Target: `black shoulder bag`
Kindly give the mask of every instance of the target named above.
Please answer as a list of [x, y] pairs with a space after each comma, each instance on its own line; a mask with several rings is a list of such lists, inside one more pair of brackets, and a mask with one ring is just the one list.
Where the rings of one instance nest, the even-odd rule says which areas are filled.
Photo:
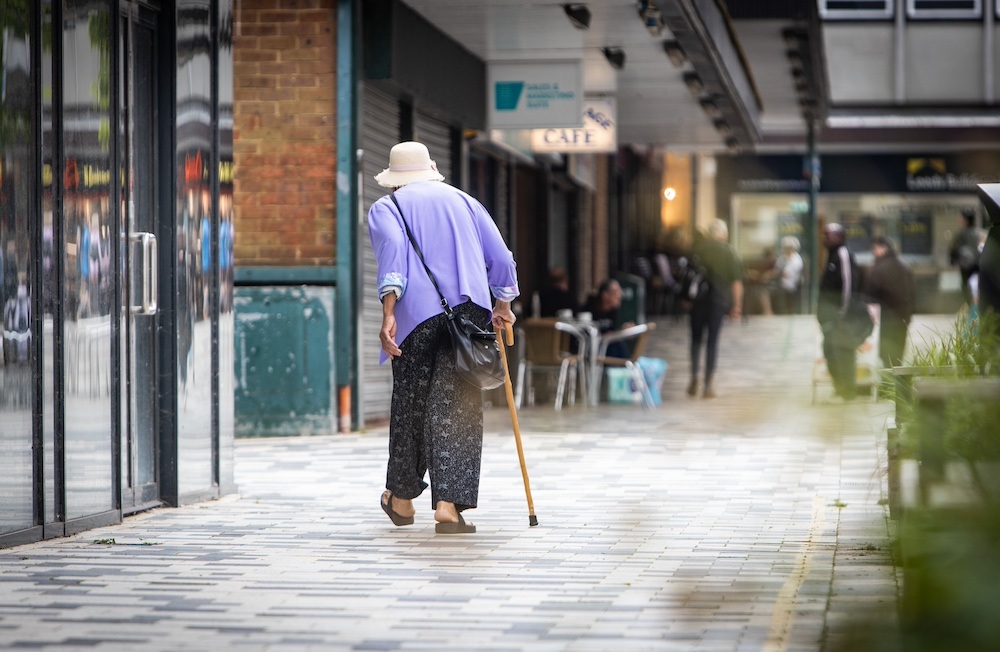
[[496, 388], [504, 383], [505, 373], [500, 351], [496, 341], [496, 333], [480, 329], [476, 324], [464, 317], [455, 313], [442, 293], [434, 276], [427, 264], [421, 250], [409, 228], [402, 210], [394, 195], [389, 196], [399, 211], [407, 236], [441, 299], [441, 304], [447, 316], [447, 325], [455, 354], [456, 369], [461, 378], [480, 389], [487, 390]]

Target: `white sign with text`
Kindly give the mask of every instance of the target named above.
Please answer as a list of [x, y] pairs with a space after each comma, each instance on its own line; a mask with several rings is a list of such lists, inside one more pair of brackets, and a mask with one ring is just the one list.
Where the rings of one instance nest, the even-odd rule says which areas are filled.
[[554, 127], [533, 129], [531, 135], [531, 146], [533, 152], [564, 153], [614, 153], [617, 149], [616, 118], [616, 104], [614, 98], [588, 99], [583, 100], [582, 119], [582, 126], [574, 127]]

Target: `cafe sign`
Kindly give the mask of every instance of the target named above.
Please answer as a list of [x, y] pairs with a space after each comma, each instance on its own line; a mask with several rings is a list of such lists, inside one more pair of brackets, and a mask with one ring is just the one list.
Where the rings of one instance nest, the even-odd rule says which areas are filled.
[[582, 125], [575, 127], [553, 127], [531, 130], [531, 150], [540, 153], [612, 153], [617, 150], [616, 105], [614, 98], [606, 99], [584, 99], [581, 117]]

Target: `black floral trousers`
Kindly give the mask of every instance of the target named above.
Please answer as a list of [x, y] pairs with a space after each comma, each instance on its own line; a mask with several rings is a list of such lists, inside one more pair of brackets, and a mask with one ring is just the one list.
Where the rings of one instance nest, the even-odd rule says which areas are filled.
[[[392, 361], [393, 387], [390, 420], [389, 453], [386, 488], [399, 498], [414, 499], [427, 487], [424, 477], [429, 470], [433, 509], [440, 500], [454, 503], [459, 511], [477, 506], [483, 434], [482, 391], [457, 376], [452, 346], [446, 326], [447, 316], [442, 313], [419, 324], [400, 345], [403, 354]], [[490, 318], [490, 312], [470, 301], [453, 308], [455, 312], [485, 328]]]

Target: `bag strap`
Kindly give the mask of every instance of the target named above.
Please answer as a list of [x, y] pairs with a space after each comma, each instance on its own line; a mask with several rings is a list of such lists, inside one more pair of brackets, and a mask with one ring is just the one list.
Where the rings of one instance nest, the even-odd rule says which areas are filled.
[[389, 197], [396, 207], [399, 213], [409, 240], [431, 281], [441, 300], [441, 304], [450, 319], [452, 316], [452, 310], [448, 302], [441, 291], [434, 275], [431, 271], [425, 260], [421, 250], [414, 237], [408, 225], [403, 212], [393, 192]]

